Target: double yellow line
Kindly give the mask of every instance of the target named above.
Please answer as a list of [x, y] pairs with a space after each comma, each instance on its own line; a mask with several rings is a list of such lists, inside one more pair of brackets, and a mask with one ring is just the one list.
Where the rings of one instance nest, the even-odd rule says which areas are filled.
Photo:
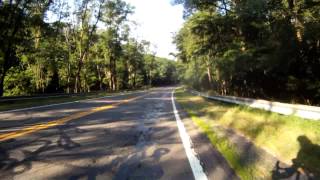
[[97, 112], [115, 108], [120, 105], [131, 102], [140, 98], [147, 95], [147, 94], [139, 96], [133, 98], [127, 99], [117, 103], [110, 105], [103, 106], [94, 108], [88, 111], [76, 113], [66, 117], [57, 120], [53, 120], [46, 123], [38, 124], [28, 127], [22, 129], [17, 131], [3, 134], [0, 134], [0, 142], [30, 134], [34, 132], [35, 132], [53, 127], [64, 124], [69, 121], [81, 118]]

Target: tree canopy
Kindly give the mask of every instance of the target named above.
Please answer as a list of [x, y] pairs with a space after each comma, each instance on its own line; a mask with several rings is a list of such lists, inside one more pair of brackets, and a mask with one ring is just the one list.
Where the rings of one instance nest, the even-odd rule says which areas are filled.
[[174, 41], [179, 49], [178, 58], [186, 64], [185, 82], [196, 89], [209, 89], [218, 94], [265, 98], [270, 99], [274, 98], [283, 100], [314, 104], [320, 104], [320, 1], [316, 0], [209, 0], [176, 0], [175, 3], [184, 5], [186, 22], [176, 36]]
[[[57, 92], [75, 93], [99, 90], [116, 91], [122, 89], [131, 89], [149, 85], [159, 85], [177, 82], [173, 75], [176, 67], [175, 61], [156, 57], [149, 49], [150, 43], [133, 38], [130, 33], [128, 16], [134, 13], [134, 7], [122, 0], [76, 0], [72, 1], [62, 0], [53, 1], [33, 0], [20, 0], [18, 1], [0, 1], [0, 53], [0, 95], [22, 95]], [[71, 1], [73, 8], [69, 7]]]

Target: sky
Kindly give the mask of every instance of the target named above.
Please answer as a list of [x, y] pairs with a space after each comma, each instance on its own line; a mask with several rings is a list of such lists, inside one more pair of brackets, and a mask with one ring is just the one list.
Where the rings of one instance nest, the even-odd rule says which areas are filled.
[[171, 5], [171, 0], [124, 0], [128, 3], [135, 7], [135, 13], [128, 18], [138, 23], [135, 25], [131, 25], [132, 36], [141, 40], [146, 40], [152, 43], [154, 45], [151, 47], [157, 54], [157, 56], [173, 59], [174, 58], [168, 54], [177, 52], [175, 46], [172, 42], [173, 40], [173, 33], [177, 32], [181, 28], [184, 21], [183, 18], [183, 7], [180, 5]]
[[[173, 0], [123, 0], [128, 3], [135, 8], [133, 14], [129, 16], [129, 20], [136, 23], [130, 23], [131, 32], [131, 36], [140, 40], [147, 40], [152, 44], [150, 48], [153, 52], [156, 52], [156, 55], [160, 57], [165, 57], [171, 59], [175, 58], [169, 55], [171, 53], [175, 53], [176, 51], [175, 45], [172, 43], [174, 34], [181, 28], [184, 21], [183, 18], [183, 9], [182, 5], [172, 5], [171, 2]], [[48, 23], [57, 19], [53, 14], [49, 12], [48, 15]], [[68, 4], [72, 11], [74, 7], [74, 0], [67, 0]]]

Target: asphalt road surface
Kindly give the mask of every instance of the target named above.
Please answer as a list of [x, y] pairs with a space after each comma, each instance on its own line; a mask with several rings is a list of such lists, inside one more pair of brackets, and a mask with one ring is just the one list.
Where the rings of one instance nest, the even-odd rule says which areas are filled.
[[[186, 180], [191, 179], [204, 179], [195, 173], [193, 164], [187, 154], [186, 144], [182, 142], [181, 130], [178, 126], [172, 104], [171, 93], [174, 87], [166, 87], [125, 95], [121, 95], [54, 106], [13, 112], [0, 113], [0, 179], [84, 179], [180, 179]], [[220, 179], [233, 179], [234, 175], [223, 164], [223, 160], [214, 158], [210, 149], [201, 147], [195, 150], [199, 153], [200, 164], [207, 179], [211, 179], [215, 174]], [[206, 140], [201, 139], [195, 144], [200, 146], [201, 142], [209, 146]], [[189, 132], [194, 127], [187, 126], [187, 131]], [[190, 132], [194, 136], [199, 132]]]

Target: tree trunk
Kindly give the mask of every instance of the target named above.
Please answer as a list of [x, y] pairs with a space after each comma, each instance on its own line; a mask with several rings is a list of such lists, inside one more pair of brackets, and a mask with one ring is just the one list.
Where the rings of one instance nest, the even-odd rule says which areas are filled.
[[117, 86], [116, 71], [116, 63], [114, 58], [112, 57], [110, 60], [110, 65], [111, 79], [110, 78], [111, 82], [111, 89], [112, 91], [116, 91], [117, 90]]
[[80, 51], [80, 55], [79, 58], [80, 56], [78, 63], [78, 67], [76, 75], [75, 88], [75, 93], [76, 93], [80, 92], [81, 88], [81, 77], [80, 77], [83, 64], [83, 61], [86, 55], [86, 52], [82, 53]]
[[107, 84], [106, 85], [108, 90], [111, 90], [111, 77], [110, 73], [111, 75], [110, 70], [110, 64], [109, 67], [105, 67], [104, 74], [105, 72], [105, 76], [107, 80]]
[[289, 19], [288, 19], [289, 21], [293, 26], [295, 30], [295, 34], [297, 41], [301, 43], [303, 39], [303, 34], [304, 28], [302, 23], [299, 19], [298, 16], [297, 12], [298, 13], [295, 9], [295, 1], [293, 0], [288, 0], [287, 3], [288, 1], [288, 6], [290, 10]]
[[152, 56], [151, 63], [150, 62], [149, 76], [149, 85], [151, 88], [152, 84], [152, 80], [153, 76], [152, 78], [152, 72], [154, 64], [154, 56]]
[[9, 46], [4, 55], [4, 59], [3, 59], [4, 61], [2, 69], [2, 74], [0, 74], [1, 78], [0, 76], [0, 97], [2, 97], [4, 93], [4, 80], [7, 72], [10, 68], [11, 67], [10, 62], [10, 58], [11, 60], [12, 54], [10, 50], [11, 46], [9, 43]]
[[136, 70], [133, 75], [133, 79], [134, 77], [133, 82], [133, 87], [136, 88]]
[[213, 80], [212, 79], [212, 75], [210, 63], [209, 60], [210, 62], [209, 56], [206, 63], [207, 67], [207, 74], [209, 83], [209, 87], [212, 88]]
[[112, 90], [115, 91], [117, 90], [117, 83], [116, 76], [113, 72], [112, 79]]
[[4, 93], [4, 81], [5, 73], [3, 73], [0, 78], [0, 97], [2, 97]]
[[113, 89], [113, 85], [114, 87], [113, 82], [113, 69], [112, 60], [110, 60], [109, 68], [110, 76], [109, 83], [109, 87], [112, 92]]
[[75, 79], [74, 93], [78, 93], [78, 85], [79, 81], [78, 83], [79, 80], [77, 75]]
[[71, 92], [70, 89], [70, 85], [71, 71], [71, 67], [70, 63], [68, 63], [68, 67], [67, 70], [68, 68], [67, 73], [67, 77], [68, 75], [67, 80], [67, 93], [69, 94]]
[[96, 65], [99, 81], [99, 88], [102, 92], [103, 89], [102, 84], [102, 77], [100, 69], [100, 67], [97, 63], [97, 67]]
[[149, 74], [149, 83], [148, 83], [151, 88], [152, 82], [152, 73], [150, 69]]
[[124, 65], [124, 74], [122, 84], [122, 88], [124, 89], [128, 89], [129, 76], [128, 67], [128, 62], [129, 61], [125, 60]]
[[113, 76], [114, 80], [113, 78], [114, 84], [114, 91], [118, 90], [117, 77], [116, 66], [116, 62], [114, 59], [114, 71]]
[[208, 65], [207, 70], [208, 80], [211, 87], [212, 82], [211, 69]]
[[78, 67], [75, 80], [75, 88], [74, 86], [75, 93], [79, 93], [81, 88], [80, 85], [81, 87], [81, 80], [80, 82], [81, 79], [80, 78], [81, 66], [78, 66]]
[[39, 70], [40, 75], [41, 89], [42, 93], [46, 92], [45, 91], [45, 87], [46, 89], [45, 85], [46, 87], [45, 80], [45, 79], [43, 71], [43, 67], [41, 64]]

